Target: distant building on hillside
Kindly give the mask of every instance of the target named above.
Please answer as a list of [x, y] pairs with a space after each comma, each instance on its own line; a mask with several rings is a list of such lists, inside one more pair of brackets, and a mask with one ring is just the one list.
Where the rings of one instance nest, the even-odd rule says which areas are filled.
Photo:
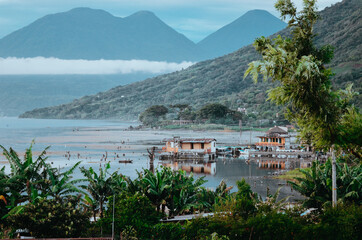
[[240, 108], [240, 107], [236, 110], [239, 112], [243, 113], [247, 115], [248, 113], [246, 108]]
[[275, 127], [269, 129], [264, 136], [258, 136], [260, 142], [256, 143], [256, 147], [260, 150], [264, 151], [268, 151], [285, 150], [290, 149], [290, 136], [288, 133], [288, 128], [286, 127], [275, 126]]

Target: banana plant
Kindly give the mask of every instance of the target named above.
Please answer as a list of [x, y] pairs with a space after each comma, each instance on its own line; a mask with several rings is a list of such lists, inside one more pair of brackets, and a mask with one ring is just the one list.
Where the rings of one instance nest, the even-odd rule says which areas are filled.
[[173, 171], [169, 168], [163, 168], [163, 169], [169, 177], [168, 178], [170, 182], [171, 187], [169, 191], [169, 195], [166, 199], [167, 206], [170, 210], [170, 217], [173, 217], [174, 214], [177, 214], [194, 209], [204, 209], [204, 201], [200, 198], [201, 189], [201, 185], [205, 183], [204, 177], [198, 178], [195, 180], [192, 173], [187, 176], [186, 172], [181, 170], [177, 171]]
[[56, 200], [60, 200], [63, 197], [65, 197], [73, 193], [85, 193], [79, 189], [76, 185], [78, 183], [85, 181], [84, 179], [76, 179], [72, 180], [72, 175], [75, 169], [80, 165], [81, 161], [79, 161], [73, 166], [68, 170], [64, 172], [60, 172], [59, 170], [48, 165], [46, 168], [48, 179], [46, 179], [46, 194], [56, 199]]
[[[110, 163], [106, 164], [104, 169], [101, 167], [99, 171], [99, 174], [90, 167], [89, 169], [82, 167], [80, 169], [83, 174], [86, 178], [85, 181], [87, 181], [89, 185], [81, 185], [80, 187], [87, 191], [88, 198], [92, 197], [92, 202], [99, 204], [99, 214], [100, 218], [104, 218], [104, 204], [108, 201], [108, 197], [118, 193], [126, 184], [122, 184], [122, 180], [121, 176], [116, 172], [109, 176], [108, 169], [110, 169]], [[96, 214], [96, 208], [92, 207], [94, 215]]]
[[[303, 204], [307, 207], [315, 207], [320, 208], [326, 204], [330, 204], [332, 197], [332, 190], [331, 173], [332, 164], [330, 158], [324, 164], [314, 161], [310, 169], [299, 169], [305, 175], [302, 177], [295, 178], [296, 182], [288, 181], [292, 186], [292, 187], [303, 195], [307, 197]], [[362, 165], [350, 166], [346, 164], [341, 164], [339, 159], [337, 159], [337, 195], [339, 201], [352, 201], [361, 204], [362, 202]]]
[[32, 149], [34, 140], [26, 151], [23, 160], [21, 160], [16, 152], [11, 147], [9, 150], [5, 149], [1, 144], [0, 147], [3, 151], [3, 154], [6, 158], [10, 164], [11, 172], [7, 181], [8, 189], [12, 199], [11, 200], [14, 206], [20, 203], [27, 201], [31, 201], [37, 198], [39, 193], [35, 195], [35, 191], [41, 191], [44, 184], [44, 179], [46, 163], [45, 162], [47, 158], [45, 156], [47, 151], [49, 147], [45, 148], [36, 159], [33, 159]]
[[162, 209], [164, 212], [164, 207], [166, 203], [166, 199], [169, 195], [169, 190], [171, 186], [170, 183], [170, 177], [163, 168], [160, 170], [156, 169], [155, 173], [151, 172], [150, 170], [146, 169], [145, 174], [142, 180], [145, 185], [144, 193], [149, 199], [156, 207], [156, 208], [159, 213], [161, 204], [162, 204]]

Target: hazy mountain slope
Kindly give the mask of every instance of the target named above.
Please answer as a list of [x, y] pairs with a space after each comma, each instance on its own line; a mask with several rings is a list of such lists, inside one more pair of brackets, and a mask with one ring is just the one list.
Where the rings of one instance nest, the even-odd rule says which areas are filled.
[[[160, 76], [125, 86], [116, 87], [106, 92], [76, 100], [69, 104], [54, 107], [39, 109], [23, 114], [22, 117], [51, 118], [136, 118], [139, 113], [149, 106], [156, 104], [188, 103], [194, 106], [199, 106], [209, 102], [221, 102], [234, 109], [238, 107], [246, 107], [250, 112], [254, 111], [259, 113], [260, 118], [273, 116], [278, 109], [270, 103], [265, 103], [265, 93], [270, 83], [263, 83], [253, 84], [250, 79], [243, 80], [243, 75], [248, 63], [258, 58], [252, 46], [249, 45], [231, 54], [216, 59], [198, 63], [184, 70]], [[356, 91], [361, 91], [361, 55], [352, 56], [348, 53], [361, 52], [362, 47], [359, 35], [354, 33], [361, 28], [362, 21], [357, 21], [360, 15], [359, 0], [344, 0], [344, 1], [322, 11], [320, 21], [315, 27], [315, 32], [319, 34], [316, 40], [316, 44], [334, 43], [336, 56], [331, 64], [336, 70], [336, 75], [333, 80], [338, 87], [350, 82], [354, 82]], [[343, 36], [339, 42], [329, 36], [338, 36], [343, 33]], [[362, 103], [360, 97], [355, 101], [360, 107]], [[330, 20], [329, 15], [334, 15], [335, 22]], [[347, 53], [345, 57], [339, 57], [341, 53]], [[327, 25], [330, 30], [326, 32], [324, 30]], [[342, 44], [348, 41], [352, 44]], [[349, 26], [344, 28], [339, 26]]]
[[208, 57], [211, 58], [221, 56], [232, 52], [253, 42], [258, 37], [263, 35], [268, 36], [273, 34], [281, 30], [287, 26], [287, 24], [265, 10], [251, 10], [231, 23], [221, 28], [204, 39], [197, 44], [202, 50], [206, 52]]
[[[0, 56], [34, 57], [40, 55], [47, 57], [55, 56], [62, 59], [76, 58], [96, 59], [101, 58], [111, 59], [120, 57], [126, 59], [138, 58], [142, 59], [159, 60], [167, 59], [173, 61], [205, 58], [196, 45], [192, 42], [166, 25], [151, 12], [141, 11], [125, 18], [115, 17], [105, 11], [86, 8], [76, 8], [67, 12], [59, 13], [46, 16], [0, 40]], [[0, 116], [15, 116], [35, 108], [45, 107], [69, 102], [80, 97], [106, 90], [112, 87], [141, 80], [154, 74], [142, 74], [97, 76], [81, 75], [53, 75], [28, 75], [10, 76], [0, 75], [0, 82], [2, 86], [0, 90]], [[236, 31], [241, 31], [238, 25], [234, 25]], [[164, 58], [171, 54], [173, 58]], [[217, 47], [212, 51], [218, 51]], [[177, 52], [174, 51], [177, 45]], [[219, 48], [223, 48], [222, 43]]]
[[240, 89], [244, 89], [251, 85], [251, 81], [242, 81], [242, 77], [247, 61], [240, 56], [246, 54], [255, 55], [252, 48], [245, 48], [240, 52], [231, 54], [226, 57], [220, 58], [210, 61], [204, 61], [181, 71], [152, 78], [139, 82], [124, 86], [114, 88], [106, 92], [76, 100], [69, 104], [42, 109], [38, 109], [31, 112], [26, 113], [21, 117], [60, 118], [134, 118], [149, 105], [161, 104], [190, 103], [197, 106], [210, 101], [220, 101], [225, 98], [226, 94], [238, 93]]
[[0, 75], [0, 116], [17, 116], [22, 113], [36, 108], [52, 106], [72, 101], [75, 99], [88, 95], [95, 94], [99, 92], [108, 90], [113, 87], [116, 86], [129, 84], [133, 82], [142, 80], [153, 75], [149, 74], [137, 73], [133, 74], [96, 75]]
[[102, 10], [96, 10], [88, 8], [76, 8], [66, 12], [48, 15], [39, 19], [27, 26], [6, 36], [0, 40], [0, 57], [34, 57], [38, 56], [49, 57], [55, 57], [63, 59], [140, 59], [151, 60], [174, 61], [178, 62], [188, 60], [199, 60], [201, 55], [198, 51], [196, 45], [183, 35], [177, 32], [163, 22], [152, 13], [146, 11], [142, 11], [125, 18], [116, 17]]

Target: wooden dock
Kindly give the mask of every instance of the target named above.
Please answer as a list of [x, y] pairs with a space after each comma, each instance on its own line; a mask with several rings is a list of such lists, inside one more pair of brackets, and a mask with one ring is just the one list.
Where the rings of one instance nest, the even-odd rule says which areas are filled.
[[249, 152], [249, 160], [257, 162], [260, 168], [268, 168], [285, 169], [289, 169], [297, 167], [302, 168], [311, 166], [312, 161], [316, 159], [316, 155], [314, 152], [292, 151], [257, 151], [253, 152]]
[[315, 153], [311, 152], [293, 151], [257, 151], [253, 152], [249, 152], [249, 158], [262, 157], [268, 157], [287, 158], [296, 158], [294, 157], [301, 158], [313, 158], [315, 157]]

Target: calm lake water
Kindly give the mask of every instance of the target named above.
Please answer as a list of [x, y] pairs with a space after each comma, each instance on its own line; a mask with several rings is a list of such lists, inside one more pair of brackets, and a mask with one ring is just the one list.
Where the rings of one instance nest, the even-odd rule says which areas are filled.
[[[155, 146], [161, 149], [164, 143], [163, 139], [175, 136], [185, 137], [216, 138], [219, 146], [253, 142], [257, 141], [257, 137], [263, 134], [259, 132], [243, 132], [241, 136], [238, 132], [215, 131], [161, 130], [153, 130], [131, 131], [125, 130], [130, 126], [138, 126], [137, 122], [106, 121], [100, 120], [56, 120], [5, 118], [0, 118], [0, 144], [6, 148], [13, 147], [21, 156], [33, 140], [35, 141], [33, 149], [35, 156], [46, 147], [51, 146], [47, 152], [48, 160], [53, 166], [66, 169], [81, 160], [81, 166], [90, 167], [97, 169], [106, 162], [110, 162], [111, 166], [110, 172], [117, 171], [132, 178], [137, 177], [137, 172], [150, 167], [146, 149]], [[213, 174], [193, 173], [197, 177], [205, 176], [208, 181], [204, 186], [215, 189], [223, 179], [230, 185], [235, 186], [233, 191], [237, 190], [235, 185], [236, 181], [245, 178], [254, 191], [265, 197], [268, 189], [273, 193], [282, 186], [280, 197], [291, 196], [291, 200], [301, 198], [298, 194], [285, 185], [285, 181], [272, 179], [270, 175], [278, 170], [258, 168], [257, 163], [246, 164], [245, 160], [239, 159], [217, 159], [213, 162], [204, 163], [190, 161], [178, 164], [178, 167], [185, 166], [199, 166], [205, 164], [215, 170]], [[0, 166], [6, 166], [6, 171], [10, 170], [3, 156], [0, 156]], [[175, 164], [168, 162], [162, 162], [155, 159], [154, 166], [159, 167], [163, 164]], [[131, 164], [119, 163], [119, 160], [134, 160]], [[77, 171], [74, 178], [82, 178], [81, 174]]]

